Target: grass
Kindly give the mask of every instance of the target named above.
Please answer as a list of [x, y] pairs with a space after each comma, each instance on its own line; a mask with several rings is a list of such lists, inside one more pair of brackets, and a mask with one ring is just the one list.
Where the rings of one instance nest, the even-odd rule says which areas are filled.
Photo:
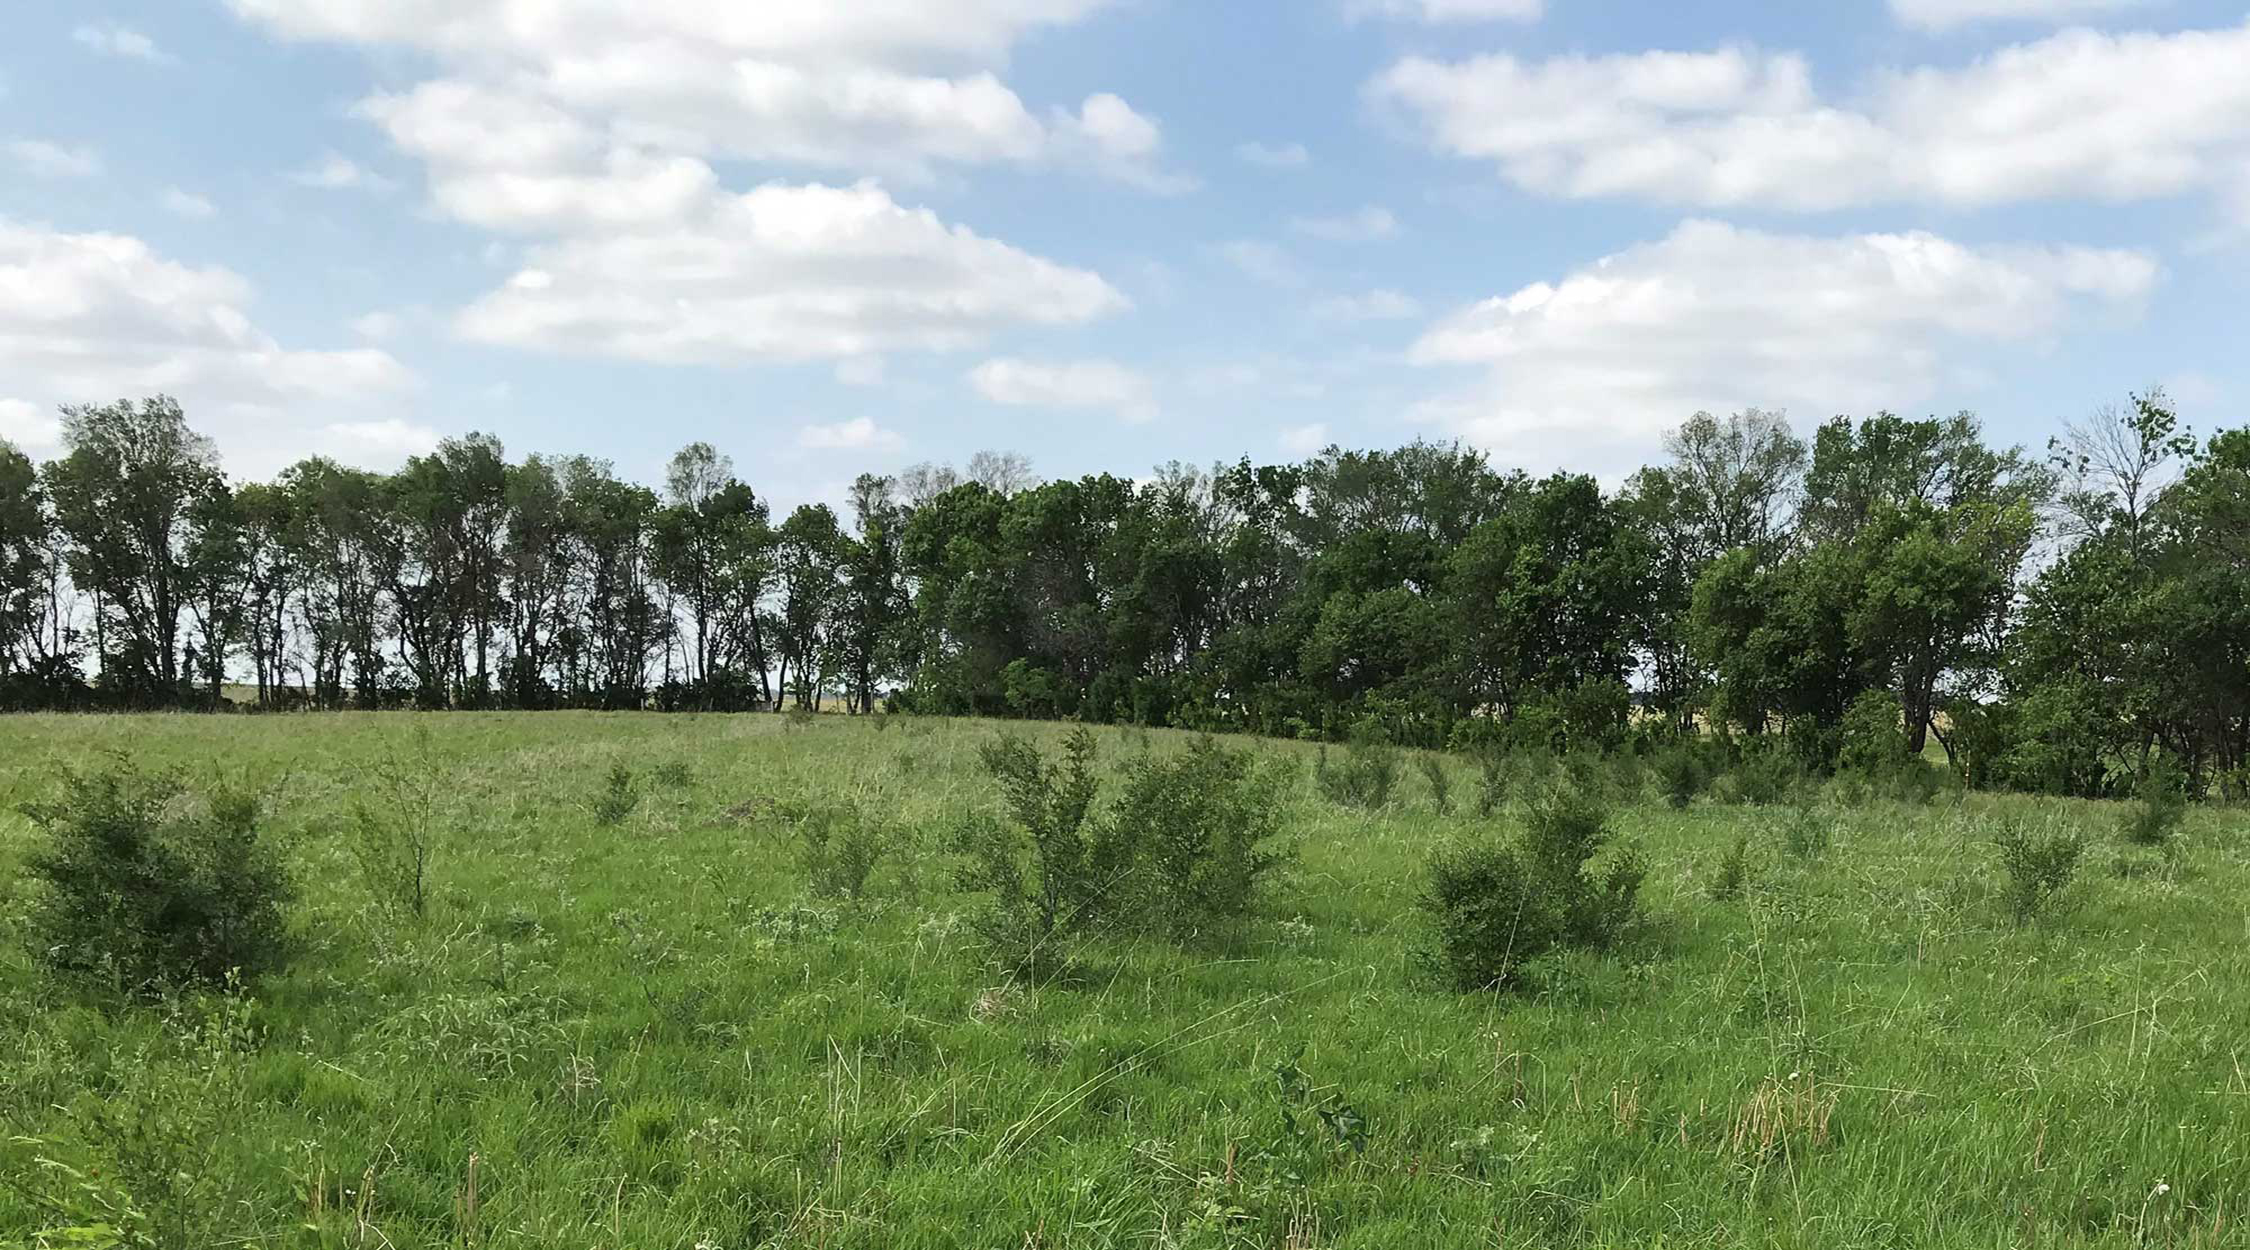
[[[2115, 807], [2008, 797], [1841, 809], [1824, 855], [1791, 857], [1764, 815], [1705, 801], [1675, 813], [1649, 793], [1616, 822], [1649, 859], [1648, 924], [1621, 952], [1551, 961], [1518, 996], [1450, 995], [1413, 979], [1421, 862], [1475, 819], [1433, 815], [1419, 787], [1387, 811], [1342, 810], [1317, 799], [1304, 747], [1262, 743], [1301, 761], [1285, 820], [1304, 848], [1255, 931], [1226, 948], [1102, 945], [1071, 982], [1016, 984], [984, 963], [942, 847], [961, 812], [994, 799], [975, 762], [990, 723], [829, 719], [786, 733], [781, 717], [459, 714], [426, 719], [445, 780], [425, 918], [382, 905], [360, 878], [349, 831], [369, 761], [405, 755], [420, 717], [340, 714], [311, 717], [23, 717], [0, 720], [0, 1038], [0, 1130], [43, 1142], [0, 1155], [0, 1173], [51, 1195], [62, 1176], [35, 1156], [113, 1175], [133, 1141], [95, 1113], [181, 1123], [179, 1155], [215, 1241], [268, 1246], [874, 1247], [2113, 1246], [2233, 1244], [2250, 1195], [2250, 943], [2243, 942], [2250, 881], [2239, 811], [2193, 811], [2163, 872], [2113, 873]], [[262, 985], [239, 1044], [186, 1040], [154, 1009], [99, 1002], [46, 984], [24, 952], [22, 859], [37, 835], [16, 809], [49, 792], [57, 768], [118, 747], [202, 781], [224, 774], [274, 786], [274, 819], [305, 893], [293, 920], [308, 949], [291, 971]], [[811, 896], [789, 814], [811, 801], [875, 804], [907, 832], [856, 903]], [[2082, 826], [2099, 844], [2056, 911], [2020, 928], [2006, 909], [1991, 833], [2011, 816]], [[667, 779], [606, 828], [592, 810], [617, 765]], [[1757, 869], [1737, 899], [1711, 901], [1707, 877], [1741, 832]], [[0, 1246], [45, 1226], [21, 1190], [0, 1185]], [[1102, 733], [1105, 772], [1129, 760], [1141, 737]]]

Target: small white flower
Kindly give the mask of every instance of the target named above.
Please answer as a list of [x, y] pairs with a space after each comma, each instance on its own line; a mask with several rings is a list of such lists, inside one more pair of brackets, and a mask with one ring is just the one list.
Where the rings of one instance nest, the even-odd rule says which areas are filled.
[[2169, 1184], [2160, 1180], [2156, 1186], [2155, 1193], [2160, 1196], [2168, 1194], [2170, 1190]]

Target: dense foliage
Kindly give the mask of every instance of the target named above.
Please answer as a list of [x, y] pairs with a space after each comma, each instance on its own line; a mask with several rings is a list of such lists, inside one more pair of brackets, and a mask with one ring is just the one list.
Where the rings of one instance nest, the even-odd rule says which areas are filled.
[[1642, 749], [1693, 731], [1752, 740], [1773, 771], [1890, 773], [1935, 740], [1968, 784], [2090, 796], [2133, 792], [2154, 766], [2177, 767], [2190, 794], [2243, 790], [2250, 770], [2250, 429], [2195, 439], [2155, 393], [2067, 430], [2040, 456], [1988, 444], [1973, 417], [1833, 419], [1803, 441], [1775, 414], [1696, 415], [1668, 438], [1668, 459], [1607, 492], [1590, 476], [1505, 473], [1458, 444], [1325, 453], [1297, 465], [1166, 466], [1139, 483], [1108, 475], [1039, 484], [1019, 457], [979, 455], [965, 477], [931, 465], [855, 482], [846, 516], [814, 503], [780, 519], [707, 443], [677, 454], [659, 494], [584, 456], [509, 459], [488, 435], [449, 440], [386, 476], [311, 458], [266, 483], [232, 483], [170, 399], [65, 410], [65, 455], [41, 466], [0, 445], [0, 706], [219, 706], [230, 678], [257, 707], [773, 709], [845, 706], [1147, 724], [1344, 742], [1358, 731], [1398, 747], [1558, 751]]

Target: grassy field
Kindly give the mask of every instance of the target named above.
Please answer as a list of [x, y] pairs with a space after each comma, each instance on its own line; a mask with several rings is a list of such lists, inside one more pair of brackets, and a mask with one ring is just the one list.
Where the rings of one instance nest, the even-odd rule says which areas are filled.
[[[0, 1040], [0, 1112], [14, 1141], [0, 1166], [33, 1191], [110, 1193], [121, 1155], [164, 1160], [205, 1244], [280, 1246], [771, 1247], [2213, 1246], [2250, 1243], [2250, 913], [2242, 812], [2194, 811], [2172, 863], [2117, 845], [2118, 807], [1998, 797], [1819, 809], [1828, 849], [1802, 858], [1782, 848], [1789, 812], [1701, 802], [1682, 813], [1634, 797], [1616, 823], [1649, 857], [1648, 922], [1622, 952], [1553, 961], [1527, 994], [1461, 996], [1416, 978], [1414, 895], [1425, 855], [1478, 822], [1436, 815], [1411, 771], [1393, 810], [1375, 816], [1322, 803], [1297, 745], [1261, 744], [1300, 762], [1286, 817], [1303, 850], [1249, 935], [1223, 948], [1103, 945], [1069, 983], [1017, 984], [986, 963], [952, 886], [946, 832], [966, 809], [995, 801], [975, 759], [992, 723], [743, 717], [458, 714], [428, 719], [443, 828], [421, 921], [374, 902], [341, 832], [376, 763], [412, 751], [416, 717], [396, 715], [0, 719]], [[16, 809], [113, 749], [197, 779], [244, 775], [273, 787], [271, 823], [300, 881], [301, 958], [239, 1007], [208, 998], [165, 1009], [99, 1003], [47, 983], [26, 952], [23, 856], [39, 835]], [[903, 841], [857, 904], [810, 896], [786, 804], [843, 798], [895, 814]], [[2001, 906], [1990, 832], [2007, 816], [2082, 824], [2099, 839], [2055, 915], [2019, 928]], [[1744, 833], [1755, 873], [1739, 899], [1708, 897], [1718, 859]], [[617, 763], [634, 769], [641, 801], [615, 827], [591, 812]], [[22, 1191], [0, 1187], [0, 1245], [28, 1240], [43, 1223]], [[1099, 737], [1105, 768], [1185, 739], [1110, 730]]]

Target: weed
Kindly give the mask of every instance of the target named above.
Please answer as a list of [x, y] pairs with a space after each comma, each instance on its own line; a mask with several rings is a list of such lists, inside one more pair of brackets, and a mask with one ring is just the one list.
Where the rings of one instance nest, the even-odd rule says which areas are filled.
[[1748, 852], [1749, 840], [1747, 835], [1738, 835], [1727, 853], [1720, 858], [1708, 890], [1709, 896], [1716, 901], [1728, 901], [1741, 897], [1751, 876]]
[[1659, 790], [1666, 804], [1676, 810], [1684, 810], [1709, 787], [1711, 776], [1702, 754], [1690, 743], [1680, 742], [1661, 749], [1652, 760], [1652, 767]]
[[1343, 762], [1333, 762], [1325, 745], [1316, 759], [1315, 778], [1320, 791], [1332, 803], [1366, 809], [1380, 809], [1388, 806], [1399, 774], [1399, 753], [1381, 727], [1371, 720], [1364, 720], [1353, 729]]
[[1416, 761], [1428, 785], [1433, 811], [1440, 816], [1452, 815], [1453, 807], [1449, 774], [1441, 754], [1434, 752], [1424, 752], [1417, 755]]
[[820, 897], [861, 899], [875, 865], [888, 853], [895, 838], [889, 827], [862, 805], [831, 805], [813, 808], [800, 823], [804, 865], [812, 892]]
[[618, 826], [637, 808], [640, 798], [632, 769], [622, 762], [615, 763], [608, 774], [605, 789], [593, 802], [592, 809], [597, 823], [604, 826]]
[[685, 761], [669, 760], [660, 764], [652, 771], [651, 778], [655, 784], [666, 789], [679, 790], [688, 788], [693, 783], [693, 773], [690, 767]]
[[1781, 844], [1788, 855], [1800, 862], [1810, 862], [1817, 859], [1827, 851], [1833, 842], [1834, 823], [1822, 810], [1809, 803], [1800, 803], [1789, 808], [1778, 820]]
[[2053, 829], [2045, 833], [2034, 833], [2023, 819], [2006, 820], [1994, 840], [2005, 877], [2003, 897], [2012, 917], [2019, 925], [2028, 923], [2047, 910], [2073, 881], [2087, 842], [2081, 832], [2074, 828]]
[[2177, 767], [2160, 755], [2151, 761], [2136, 784], [2134, 801], [2127, 811], [2122, 824], [2122, 836], [2127, 843], [2138, 846], [2165, 847], [2171, 842], [2186, 813], [2187, 803], [2184, 780]]
[[1775, 806], [1790, 802], [1805, 783], [1803, 768], [1793, 755], [1778, 742], [1759, 742], [1746, 749], [1730, 778], [1737, 801], [1757, 806]]

